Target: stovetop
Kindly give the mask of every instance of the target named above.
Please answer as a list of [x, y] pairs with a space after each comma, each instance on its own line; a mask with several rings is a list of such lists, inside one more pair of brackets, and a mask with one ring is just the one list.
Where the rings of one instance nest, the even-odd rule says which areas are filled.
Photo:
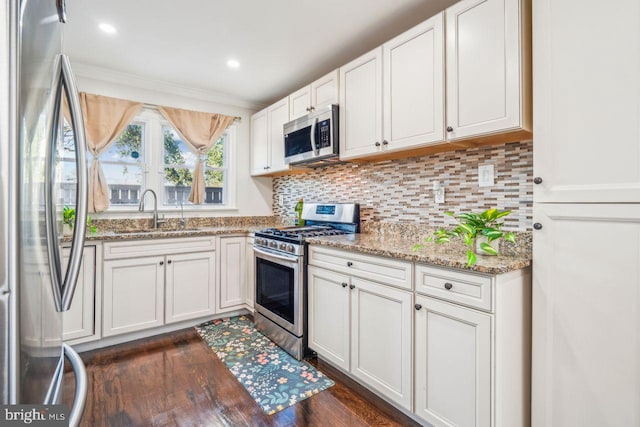
[[346, 234], [346, 231], [329, 226], [306, 226], [304, 227], [295, 227], [273, 228], [269, 228], [261, 230], [258, 233], [263, 236], [274, 237], [281, 237], [301, 241], [308, 237], [326, 236]]

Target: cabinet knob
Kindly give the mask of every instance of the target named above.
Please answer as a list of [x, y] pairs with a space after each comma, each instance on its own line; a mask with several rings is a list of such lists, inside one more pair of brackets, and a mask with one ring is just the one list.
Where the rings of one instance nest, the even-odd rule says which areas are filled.
[[446, 131], [449, 132], [453, 132], [453, 127], [449, 126], [447, 126]]
[[160, 261], [159, 264], [160, 266], [164, 265], [164, 261]]
[[347, 264], [348, 267], [352, 267], [353, 265], [354, 264], [350, 261], [348, 261]]
[[445, 289], [450, 290], [451, 290], [453, 286], [452, 283], [446, 282], [444, 285]]
[[350, 289], [354, 289], [356, 286], [352, 284], [350, 285], [349, 286]]
[[535, 177], [533, 181], [536, 184], [541, 184], [543, 181], [544, 180], [540, 177]]
[[422, 307], [422, 305], [420, 304], [415, 304], [414, 306], [416, 310], [420, 310]]
[[309, 111], [314, 111], [315, 109], [315, 107], [311, 106], [309, 107]]
[[376, 141], [375, 144], [376, 147], [379, 147], [381, 145], [379, 141]]
[[168, 260], [167, 263], [170, 264], [173, 262], [170, 260]]
[[540, 223], [535, 223], [534, 222], [533, 227], [535, 230], [539, 230], [543, 228], [542, 224]]
[[387, 145], [390, 143], [386, 140], [383, 140], [383, 145]]
[[347, 283], [343, 283], [340, 285], [344, 288], [345, 288], [349, 285]]
[[307, 107], [306, 110], [308, 112], [312, 111], [311, 110], [311, 107]]

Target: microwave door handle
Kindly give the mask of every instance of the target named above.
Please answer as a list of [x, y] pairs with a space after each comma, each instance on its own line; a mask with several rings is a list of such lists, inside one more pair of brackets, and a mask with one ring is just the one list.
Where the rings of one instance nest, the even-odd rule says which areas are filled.
[[316, 147], [316, 138], [317, 118], [313, 118], [312, 120], [311, 133], [310, 131], [312, 151], [315, 153], [316, 156], [320, 155], [319, 154], [319, 148]]

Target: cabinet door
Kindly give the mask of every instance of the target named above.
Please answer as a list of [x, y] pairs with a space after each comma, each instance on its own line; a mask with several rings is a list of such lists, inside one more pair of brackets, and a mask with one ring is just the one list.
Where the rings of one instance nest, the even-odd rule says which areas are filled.
[[247, 306], [251, 309], [255, 308], [254, 307], [255, 295], [255, 259], [254, 255], [253, 248], [254, 239], [252, 237], [247, 239], [246, 250], [246, 287], [245, 298]]
[[477, 311], [423, 296], [416, 296], [416, 303], [423, 307], [419, 310], [415, 310], [415, 349], [416, 385], [415, 414], [437, 426], [491, 426], [491, 316]]
[[360, 157], [380, 151], [382, 139], [382, 47], [379, 47], [340, 68], [340, 159], [346, 159]]
[[270, 161], [269, 156], [269, 133], [267, 115], [267, 110], [263, 110], [251, 116], [251, 175], [259, 175], [268, 173], [268, 169]]
[[351, 277], [351, 285], [355, 287], [351, 292], [351, 322], [352, 328], [351, 351], [351, 373], [362, 382], [392, 401], [411, 411], [412, 401], [412, 322], [413, 313], [411, 293]]
[[285, 163], [284, 154], [284, 132], [283, 127], [289, 120], [289, 101], [287, 97], [268, 108], [270, 152], [270, 163], [268, 171], [270, 173], [288, 170], [289, 166]]
[[384, 139], [388, 144], [385, 149], [391, 150], [430, 145], [442, 142], [444, 138], [444, 37], [443, 12], [433, 17], [388, 42], [383, 45], [384, 81], [384, 90], [383, 97]]
[[215, 290], [216, 276], [215, 251], [183, 254], [173, 254], [166, 257], [165, 315], [165, 320], [167, 324], [214, 314], [215, 310]]
[[[71, 306], [69, 310], [63, 313], [63, 341], [75, 340], [94, 336], [96, 334], [95, 325], [95, 309], [96, 263], [96, 246], [85, 246], [81, 264], [81, 268]], [[66, 271], [70, 250], [69, 248], [63, 248], [63, 271]]]
[[103, 336], [111, 336], [161, 326], [164, 322], [163, 310], [164, 306], [164, 266], [165, 258], [161, 256], [152, 257], [104, 261], [103, 302]]
[[542, 225], [542, 229], [534, 231], [533, 296], [532, 426], [640, 426], [640, 321], [640, 205], [555, 204], [547, 205], [534, 204], [534, 220]]
[[454, 140], [479, 135], [499, 132], [520, 127], [521, 123], [521, 56], [520, 45], [522, 38], [520, 28], [520, 0], [462, 0], [446, 10], [446, 45], [447, 95], [447, 125], [453, 128], [453, 132], [448, 132], [448, 139]]
[[295, 92], [289, 96], [289, 115], [290, 121], [308, 114], [311, 106], [311, 93], [310, 86], [306, 86]]
[[318, 355], [346, 371], [349, 371], [350, 353], [350, 304], [349, 277], [309, 265], [308, 272], [308, 325], [309, 337], [308, 344], [310, 348], [318, 353]]
[[220, 282], [219, 286], [220, 290], [218, 308], [222, 311], [226, 311], [237, 308], [244, 303], [246, 273], [245, 269], [246, 263], [246, 237], [222, 237], [220, 240]]
[[536, 202], [640, 203], [640, 3], [636, 0], [618, 0], [613, 8], [608, 2], [585, 2], [578, 0], [535, 0], [534, 5], [534, 111], [535, 117], [534, 176], [543, 178], [542, 184], [534, 186], [534, 198]]
[[311, 85], [311, 104], [315, 109], [339, 103], [339, 70], [337, 69], [315, 81]]

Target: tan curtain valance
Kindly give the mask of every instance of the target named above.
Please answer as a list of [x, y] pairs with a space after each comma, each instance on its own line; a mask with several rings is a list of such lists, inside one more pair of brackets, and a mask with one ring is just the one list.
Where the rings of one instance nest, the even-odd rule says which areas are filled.
[[88, 212], [100, 212], [106, 210], [109, 206], [109, 199], [107, 183], [98, 157], [107, 150], [119, 137], [142, 107], [143, 103], [80, 92], [80, 103], [85, 125], [88, 150], [92, 156], [89, 174]]
[[212, 148], [220, 137], [234, 121], [235, 117], [231, 116], [186, 110], [161, 106], [158, 106], [158, 110], [171, 124], [182, 137], [192, 152], [198, 156], [198, 160], [193, 175], [193, 181], [191, 191], [189, 197], [189, 201], [195, 204], [200, 204], [204, 202], [205, 194], [204, 162], [208, 151]]

